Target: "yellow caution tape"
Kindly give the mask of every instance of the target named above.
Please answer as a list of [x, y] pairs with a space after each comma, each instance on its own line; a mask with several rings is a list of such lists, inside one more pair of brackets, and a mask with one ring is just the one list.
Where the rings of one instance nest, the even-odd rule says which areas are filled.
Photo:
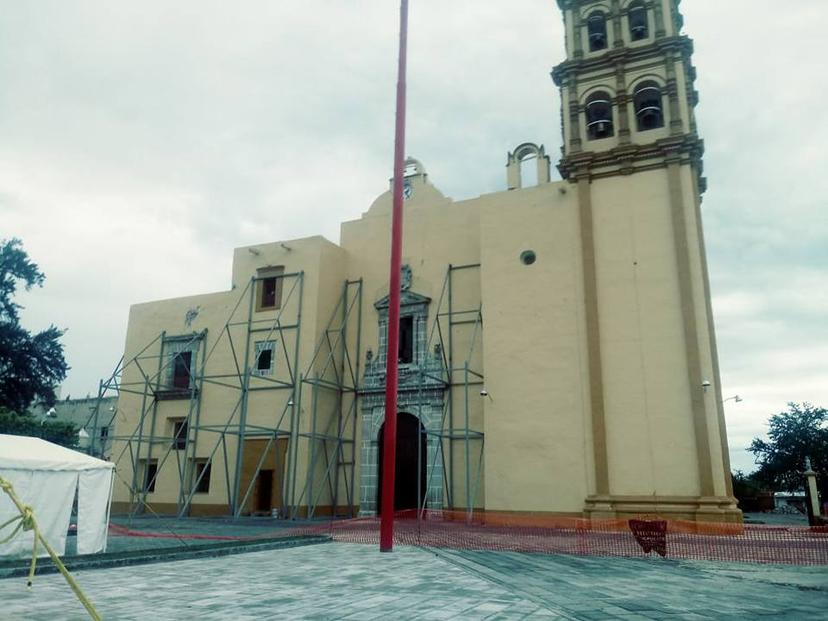
[[82, 591], [80, 587], [63, 564], [56, 553], [40, 532], [32, 507], [23, 504], [16, 494], [10, 482], [0, 476], [0, 489], [8, 495], [21, 514], [0, 525], [0, 531], [11, 524], [18, 523], [10, 535], [4, 539], [0, 540], [0, 544], [5, 543], [10, 540], [20, 531], [33, 531], [34, 538], [31, 563], [28, 577], [27, 586], [31, 588], [33, 581], [36, 567], [38, 542], [42, 544], [61, 573], [77, 597], [94, 621], [101, 621], [101, 617], [91, 602]]

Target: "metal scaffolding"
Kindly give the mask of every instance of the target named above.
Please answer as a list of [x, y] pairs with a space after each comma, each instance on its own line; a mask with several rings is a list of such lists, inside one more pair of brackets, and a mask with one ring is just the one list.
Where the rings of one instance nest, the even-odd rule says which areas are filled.
[[[299, 517], [299, 507], [306, 501], [307, 517], [313, 519], [321, 498], [326, 497], [330, 503], [332, 516], [339, 513], [340, 493], [345, 495], [344, 516], [354, 517], [355, 498], [356, 436], [358, 413], [361, 347], [362, 313], [362, 280], [346, 281], [338, 303], [301, 379], [298, 409], [300, 416], [293, 453], [292, 489], [296, 489], [296, 456], [304, 446], [309, 459], [306, 479], [301, 493], [295, 494], [289, 517]], [[306, 429], [301, 404], [309, 396], [311, 402]], [[350, 342], [350, 334], [355, 335], [354, 341]]]
[[[427, 436], [439, 438], [441, 450], [435, 454], [442, 457], [447, 508], [456, 507], [455, 455], [458, 443], [462, 443], [463, 482], [464, 502], [468, 517], [471, 518], [479, 495], [483, 469], [485, 433], [481, 430], [472, 428], [471, 413], [473, 399], [487, 396], [482, 369], [475, 364], [475, 353], [482, 348], [482, 332], [483, 326], [482, 301], [478, 298], [471, 308], [457, 308], [455, 297], [456, 282], [459, 274], [474, 274], [479, 283], [480, 264], [448, 265], [428, 340], [428, 349], [438, 348], [442, 355], [443, 369], [438, 377], [424, 367], [420, 371], [420, 391], [426, 378], [442, 381], [446, 392], [439, 431], [427, 431]], [[424, 499], [418, 507], [418, 515], [422, 516], [426, 508]], [[480, 392], [472, 397], [472, 387], [481, 386]], [[462, 405], [460, 413], [455, 403], [458, 399]], [[476, 461], [476, 471], [472, 472], [472, 461]], [[418, 499], [424, 498], [418, 489]]]
[[[140, 513], [150, 506], [147, 499], [165, 465], [174, 461], [178, 487], [176, 512], [179, 517], [190, 515], [200, 484], [214, 464], [223, 466], [227, 513], [237, 517], [246, 512], [258, 478], [270, 457], [276, 465], [281, 497], [275, 500], [283, 517], [312, 519], [328, 506], [333, 517], [353, 517], [359, 500], [356, 468], [357, 426], [360, 408], [363, 316], [363, 280], [344, 281], [339, 299], [306, 364], [300, 365], [304, 272], [280, 275], [285, 293], [275, 317], [259, 318], [256, 306], [257, 287], [266, 277], [253, 277], [238, 298], [219, 334], [208, 349], [208, 330], [172, 337], [162, 331], [129, 359], [122, 358], [109, 378], [101, 381], [94, 416], [97, 426], [101, 400], [112, 395], [128, 395], [140, 401], [131, 433], [110, 435], [116, 465], [130, 463], [132, 477], [128, 480], [130, 513]], [[479, 270], [479, 264], [449, 266], [428, 334], [428, 349], [437, 348], [442, 355], [442, 370], [422, 366], [419, 377], [440, 381], [446, 393], [439, 431], [428, 431], [441, 444], [436, 456], [442, 459], [447, 507], [453, 507], [456, 494], [455, 463], [459, 450], [465, 470], [462, 485], [464, 502], [471, 515], [478, 497], [483, 465], [483, 431], [471, 428], [472, 387], [483, 386], [483, 374], [474, 361], [482, 342], [482, 312], [479, 300], [474, 308], [456, 308], [454, 290], [458, 274]], [[256, 372], [256, 343], [278, 342], [282, 361], [280, 375], [270, 377]], [[171, 389], [169, 381], [175, 351], [192, 351], [189, 387]], [[186, 415], [178, 420], [179, 435], [164, 431], [158, 406], [166, 400], [186, 400]], [[245, 468], [245, 442], [260, 439], [264, 445], [254, 466]], [[120, 400], [111, 420], [126, 420]], [[103, 455], [103, 449], [93, 437], [88, 452]], [[146, 468], [155, 463], [154, 473], [149, 477]]]
[[[111, 441], [122, 450], [112, 458], [116, 465], [128, 457], [133, 479], [129, 482], [131, 513], [141, 512], [147, 505], [147, 497], [164, 465], [171, 457], [175, 460], [178, 482], [177, 515], [188, 515], [202, 479], [212, 466], [221, 450], [227, 496], [228, 513], [237, 516], [242, 513], [270, 450], [278, 463], [277, 447], [279, 439], [293, 437], [294, 408], [297, 392], [304, 272], [281, 275], [281, 286], [287, 291], [274, 318], [258, 319], [253, 315], [257, 287], [265, 278], [253, 277], [238, 299], [216, 340], [207, 350], [207, 330], [176, 339], [180, 350], [195, 347], [197, 360], [190, 359], [190, 380], [188, 388], [170, 388], [165, 376], [173, 363], [166, 332], [162, 332], [130, 359], [121, 361], [108, 379], [101, 382], [99, 396], [131, 394], [140, 396], [141, 404], [135, 429], [128, 435], [116, 435]], [[254, 373], [251, 350], [258, 339], [279, 342], [284, 361], [284, 377], [270, 377]], [[164, 435], [157, 430], [159, 402], [174, 399], [187, 399], [187, 412], [179, 428], [183, 433], [175, 436]], [[202, 424], [202, 405], [205, 386], [217, 391], [231, 391], [233, 395], [222, 424]], [[258, 439], [267, 441], [248, 484], [243, 485], [242, 474], [245, 440]], [[248, 423], [250, 396], [261, 391], [271, 392], [267, 425]], [[197, 476], [194, 471], [200, 442], [207, 441], [210, 450]], [[210, 361], [223, 356], [230, 359], [229, 368], [209, 373]], [[156, 459], [155, 475], [146, 477], [140, 464], [149, 464]], [[236, 458], [231, 461], [227, 438], [235, 438]], [[284, 494], [279, 503], [283, 508], [288, 504]], [[222, 416], [211, 416], [212, 421], [221, 420]]]

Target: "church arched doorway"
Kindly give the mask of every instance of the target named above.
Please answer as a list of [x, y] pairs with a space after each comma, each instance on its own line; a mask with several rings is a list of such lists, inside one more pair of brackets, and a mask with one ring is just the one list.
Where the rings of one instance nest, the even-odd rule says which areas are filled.
[[[397, 416], [397, 432], [395, 488], [395, 511], [418, 508], [423, 505], [426, 496], [427, 436], [425, 429], [416, 416], [401, 411]], [[382, 468], [384, 451], [384, 423], [380, 428], [378, 436], [378, 470], [377, 513], [381, 513], [382, 482], [383, 478]]]

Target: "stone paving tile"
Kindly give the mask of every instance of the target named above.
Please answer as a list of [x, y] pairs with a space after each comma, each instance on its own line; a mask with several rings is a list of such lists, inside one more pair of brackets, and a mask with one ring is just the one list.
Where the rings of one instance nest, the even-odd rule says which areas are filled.
[[[317, 619], [451, 621], [461, 620], [653, 621], [728, 621], [756, 619], [823, 619], [828, 592], [828, 569], [666, 561], [659, 559], [629, 559], [397, 548], [393, 554], [381, 554], [372, 546], [331, 543], [305, 547], [243, 554], [233, 556], [76, 572], [76, 578], [106, 619], [203, 620]], [[32, 592], [26, 591], [24, 579], [0, 579], [0, 619], [40, 621], [87, 619], [86, 614], [60, 575], [37, 576]]]
[[481, 551], [441, 551], [441, 556], [519, 595], [523, 594], [535, 601], [545, 601], [554, 605], [570, 618], [591, 620], [608, 619], [656, 619], [697, 621], [708, 619], [750, 619], [769, 616], [776, 619], [825, 618], [825, 603], [828, 599], [828, 568], [778, 566], [643, 559], [576, 557]]
[[[372, 546], [333, 543], [291, 549], [243, 554], [235, 556], [76, 572], [75, 577], [105, 619], [197, 619], [210, 621], [221, 619], [371, 619], [409, 619], [433, 611], [452, 611], [445, 619], [483, 619], [526, 603], [524, 599], [448, 563], [429, 552], [413, 548], [398, 548], [394, 554], [381, 554]], [[23, 579], [0, 579], [1, 618], [41, 621], [87, 619], [84, 611], [60, 575], [37, 576], [33, 590], [27, 593]], [[515, 618], [521, 618], [538, 609], [532, 603]]]

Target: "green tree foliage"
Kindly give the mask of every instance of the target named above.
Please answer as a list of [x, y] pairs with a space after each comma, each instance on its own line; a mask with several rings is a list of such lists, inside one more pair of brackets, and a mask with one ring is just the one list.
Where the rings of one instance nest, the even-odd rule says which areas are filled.
[[732, 477], [734, 496], [738, 498], [753, 497], [757, 496], [762, 490], [762, 483], [756, 479], [756, 473], [746, 474], [739, 470], [732, 473]]
[[50, 442], [70, 448], [77, 448], [78, 441], [77, 428], [72, 423], [49, 420], [42, 420], [37, 417], [26, 414], [20, 415], [0, 407], [0, 434], [40, 437]]
[[34, 401], [49, 407], [55, 403], [54, 387], [64, 379], [68, 370], [60, 338], [64, 332], [53, 326], [34, 335], [19, 325], [19, 311], [22, 307], [13, 300], [20, 284], [28, 291], [34, 286], [42, 286], [45, 276], [29, 258], [18, 239], [0, 240], [0, 406], [14, 412], [25, 412]]
[[768, 439], [755, 438], [748, 449], [755, 455], [759, 470], [752, 476], [758, 481], [778, 491], [788, 491], [804, 489], [804, 480], [802, 473], [805, 468], [805, 457], [810, 457], [813, 469], [817, 474], [817, 480], [820, 494], [823, 499], [828, 499], [828, 410], [808, 404], [788, 403], [788, 410], [772, 416], [769, 421]]

